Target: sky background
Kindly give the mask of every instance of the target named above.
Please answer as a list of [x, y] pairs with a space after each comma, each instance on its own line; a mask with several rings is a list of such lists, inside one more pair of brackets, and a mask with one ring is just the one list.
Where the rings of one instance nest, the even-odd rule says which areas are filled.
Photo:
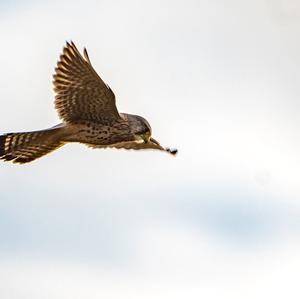
[[152, 124], [153, 136], [164, 145], [179, 148], [179, 154], [175, 158], [156, 151], [92, 150], [80, 144], [67, 145], [44, 158], [23, 166], [0, 163], [0, 297], [4, 299], [151, 298], [299, 298], [300, 240], [300, 117], [300, 5], [298, 0], [222, 0], [82, 1], [0, 1], [0, 78], [1, 86], [0, 133], [48, 128], [60, 122], [53, 106], [52, 76], [54, 68], [66, 40], [73, 40], [80, 50], [86, 46], [95, 69], [114, 91], [120, 111], [144, 116]]

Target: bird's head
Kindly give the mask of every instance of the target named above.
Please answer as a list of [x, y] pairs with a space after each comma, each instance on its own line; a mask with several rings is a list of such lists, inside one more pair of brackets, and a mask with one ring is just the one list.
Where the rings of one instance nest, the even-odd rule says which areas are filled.
[[147, 120], [142, 117], [137, 115], [133, 115], [127, 114], [128, 120], [129, 123], [133, 134], [135, 135], [137, 140], [140, 140], [144, 142], [145, 143], [149, 142], [152, 132], [151, 127]]
[[139, 145], [139, 149], [158, 149], [170, 153], [168, 154], [176, 155], [177, 153], [177, 149], [174, 149], [166, 148], [160, 145], [158, 141], [151, 137], [152, 132], [151, 127], [147, 120], [140, 116], [136, 115], [126, 114], [122, 114], [122, 117], [128, 121], [131, 131], [134, 135], [135, 136], [135, 140]]

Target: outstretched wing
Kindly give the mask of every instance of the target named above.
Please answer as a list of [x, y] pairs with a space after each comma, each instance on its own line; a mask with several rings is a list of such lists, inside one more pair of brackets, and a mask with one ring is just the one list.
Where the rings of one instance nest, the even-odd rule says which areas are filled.
[[67, 122], [71, 122], [75, 120], [88, 120], [102, 123], [104, 122], [116, 120], [120, 117], [115, 104], [115, 96], [111, 89], [103, 82], [91, 65], [86, 49], [84, 49], [84, 58], [79, 52], [73, 42], [67, 43], [59, 60], [53, 78], [54, 90], [56, 93], [55, 102], [55, 106], [61, 119]]

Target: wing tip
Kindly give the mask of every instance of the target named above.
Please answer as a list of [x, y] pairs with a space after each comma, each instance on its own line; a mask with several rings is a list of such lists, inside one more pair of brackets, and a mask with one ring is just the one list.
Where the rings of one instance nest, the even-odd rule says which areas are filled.
[[83, 52], [85, 58], [87, 62], [91, 65], [91, 63], [87, 50], [85, 46]]
[[75, 44], [72, 39], [65, 41], [65, 45], [63, 47], [63, 52], [60, 56], [60, 60], [58, 61], [61, 61], [64, 56], [68, 53], [69, 54], [78, 55], [82, 57], [85, 61], [91, 65], [91, 63], [86, 47], [84, 47], [83, 52], [83, 56], [80, 52]]

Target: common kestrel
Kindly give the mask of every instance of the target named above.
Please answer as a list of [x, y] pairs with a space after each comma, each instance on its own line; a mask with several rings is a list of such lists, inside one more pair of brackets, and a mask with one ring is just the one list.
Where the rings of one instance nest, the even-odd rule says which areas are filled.
[[63, 122], [51, 128], [43, 130], [30, 132], [12, 133], [5, 134], [0, 136], [0, 159], [22, 164], [30, 162], [51, 152], [69, 142], [79, 142], [93, 148], [119, 148], [139, 150], [144, 149], [154, 149], [164, 151], [174, 155], [178, 152], [176, 149], [163, 148], [156, 140], [151, 137], [151, 128], [147, 120], [140, 116], [123, 113], [119, 113], [116, 107], [115, 100], [115, 95], [108, 85], [103, 82], [92, 66], [86, 49], [84, 49], [82, 56], [73, 42], [67, 42], [65, 46], [55, 69], [55, 73], [53, 77], [54, 90], [56, 94], [55, 99], [55, 107], [59, 116]]

